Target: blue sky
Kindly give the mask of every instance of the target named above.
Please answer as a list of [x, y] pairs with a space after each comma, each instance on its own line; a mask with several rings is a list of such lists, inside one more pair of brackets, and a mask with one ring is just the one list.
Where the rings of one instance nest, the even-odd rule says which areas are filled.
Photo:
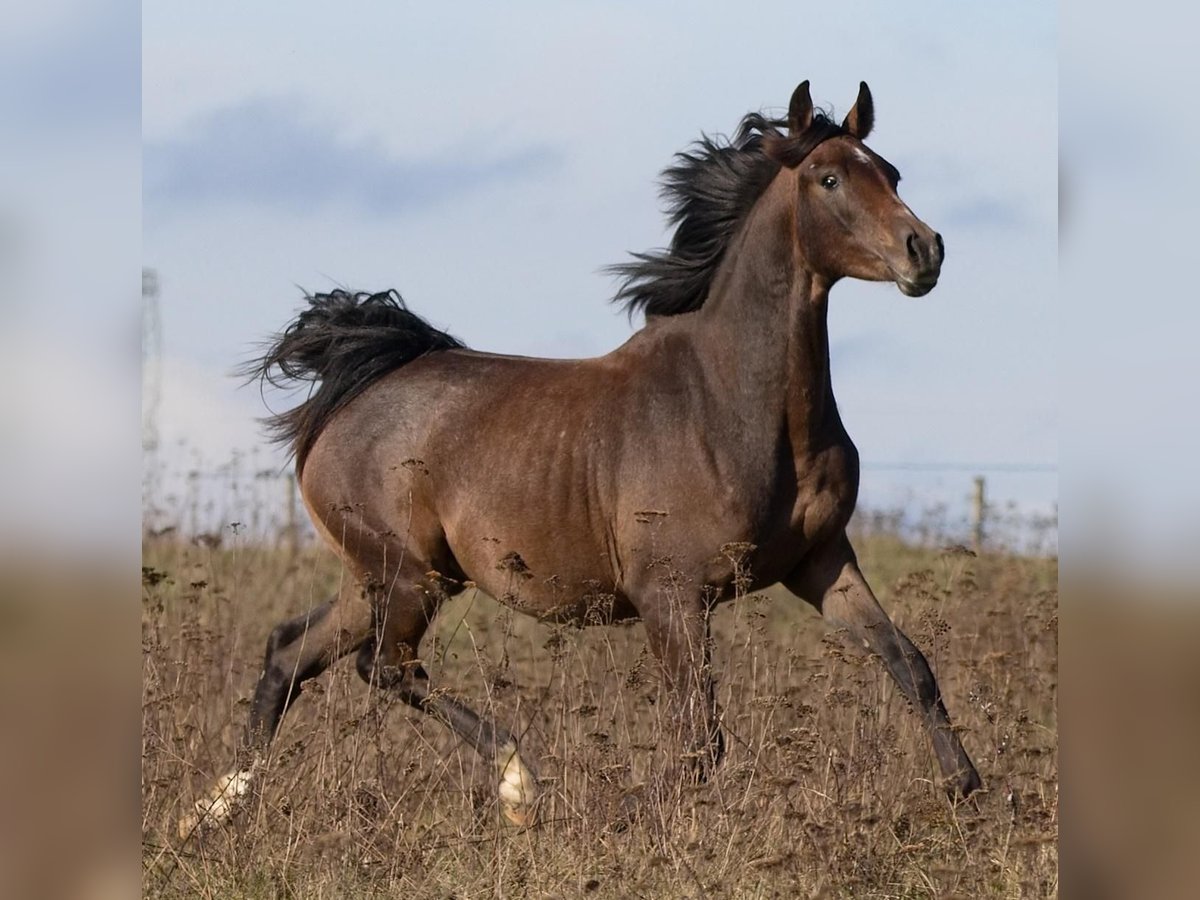
[[[844, 114], [863, 79], [872, 85], [878, 116], [870, 144], [902, 170], [905, 202], [946, 237], [947, 259], [939, 289], [919, 301], [905, 298], [893, 286], [844, 283], [832, 294], [831, 323], [835, 387], [844, 418], [866, 461], [1056, 462], [1057, 76], [1055, 8], [1043, 3], [838, 4], [821, 19], [792, 3], [757, 3], [752, 17], [730, 5], [638, 3], [458, 5], [452, 13], [430, 4], [147, 4], [143, 16], [144, 261], [161, 273], [164, 342], [162, 431], [168, 448], [182, 440], [213, 464], [262, 442], [254, 420], [263, 410], [256, 390], [240, 389], [227, 373], [260, 339], [289, 321], [305, 289], [396, 287], [416, 310], [482, 350], [567, 357], [601, 354], [615, 347], [635, 328], [608, 301], [615, 284], [599, 270], [630, 252], [662, 245], [668, 238], [657, 195], [657, 172], [702, 131], [727, 134], [750, 109], [782, 110], [797, 82], [811, 78], [815, 100]], [[862, 490], [866, 502], [960, 503], [969, 488], [969, 475], [868, 472]], [[1045, 511], [1057, 499], [1055, 475], [989, 475], [994, 497]]]

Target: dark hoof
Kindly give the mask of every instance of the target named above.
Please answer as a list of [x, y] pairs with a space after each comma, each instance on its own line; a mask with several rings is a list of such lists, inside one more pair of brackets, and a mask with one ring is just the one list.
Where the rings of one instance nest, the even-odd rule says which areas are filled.
[[965, 800], [982, 788], [982, 782], [978, 773], [973, 767], [965, 771], [960, 771], [946, 781], [946, 790], [952, 800]]

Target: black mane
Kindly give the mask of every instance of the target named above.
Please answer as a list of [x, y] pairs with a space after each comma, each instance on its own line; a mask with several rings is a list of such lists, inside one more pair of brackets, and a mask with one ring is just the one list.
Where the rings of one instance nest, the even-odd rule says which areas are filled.
[[676, 226], [669, 248], [632, 255], [635, 261], [612, 265], [606, 270], [622, 278], [613, 302], [622, 303], [629, 314], [642, 310], [647, 317], [676, 315], [700, 309], [707, 297], [710, 284], [738, 227], [783, 165], [794, 167], [821, 142], [848, 132], [824, 113], [817, 112], [810, 126], [798, 135], [784, 135], [785, 122], [751, 112], [742, 119], [731, 141], [702, 135], [689, 151], [677, 153], [674, 164], [663, 171], [661, 191], [670, 223]]

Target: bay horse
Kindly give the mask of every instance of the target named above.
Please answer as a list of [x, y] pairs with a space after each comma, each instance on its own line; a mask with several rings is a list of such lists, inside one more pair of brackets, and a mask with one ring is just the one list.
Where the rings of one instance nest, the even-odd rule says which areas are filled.
[[[539, 783], [511, 733], [430, 685], [417, 648], [440, 604], [469, 581], [513, 608], [548, 620], [590, 622], [641, 618], [694, 761], [689, 774], [703, 780], [724, 752], [710, 667], [709, 615], [715, 603], [780, 582], [877, 655], [925, 724], [948, 792], [964, 798], [980, 787], [980, 778], [951, 724], [926, 658], [888, 617], [861, 573], [845, 530], [858, 496], [859, 458], [839, 416], [831, 384], [827, 316], [829, 291], [842, 278], [894, 282], [906, 296], [922, 296], [936, 286], [944, 256], [943, 240], [897, 196], [898, 170], [864, 144], [875, 116], [867, 84], [841, 124], [813, 107], [807, 80], [793, 92], [786, 122], [747, 114], [731, 140], [703, 137], [664, 172], [664, 193], [675, 230], [669, 247], [612, 268], [622, 277], [616, 298], [647, 321], [623, 346], [601, 357], [576, 360], [535, 359], [473, 351], [412, 313], [396, 292], [318, 294], [246, 373], [278, 385], [312, 384], [308, 400], [268, 421], [295, 452], [302, 496], [318, 531], [352, 573], [355, 581], [314, 611], [276, 626], [269, 638], [237, 763], [181, 823], [183, 832], [228, 818], [261, 770], [271, 741], [300, 684], [354, 651], [360, 676], [442, 721], [496, 766], [501, 810], [515, 824], [533, 822]], [[682, 577], [662, 578], [664, 561]]]

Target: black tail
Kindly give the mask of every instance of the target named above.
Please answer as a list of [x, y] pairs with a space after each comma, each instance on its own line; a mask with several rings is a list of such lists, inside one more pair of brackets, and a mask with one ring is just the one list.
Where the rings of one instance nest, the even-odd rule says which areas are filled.
[[375, 293], [337, 291], [307, 296], [308, 306], [269, 346], [263, 356], [247, 363], [240, 372], [251, 380], [258, 380], [286, 389], [305, 381], [316, 386], [301, 405], [265, 419], [274, 441], [290, 444], [295, 454], [299, 473], [315, 440], [334, 414], [381, 377], [429, 352], [464, 347], [461, 341], [435, 328], [408, 309], [400, 295], [394, 291]]

